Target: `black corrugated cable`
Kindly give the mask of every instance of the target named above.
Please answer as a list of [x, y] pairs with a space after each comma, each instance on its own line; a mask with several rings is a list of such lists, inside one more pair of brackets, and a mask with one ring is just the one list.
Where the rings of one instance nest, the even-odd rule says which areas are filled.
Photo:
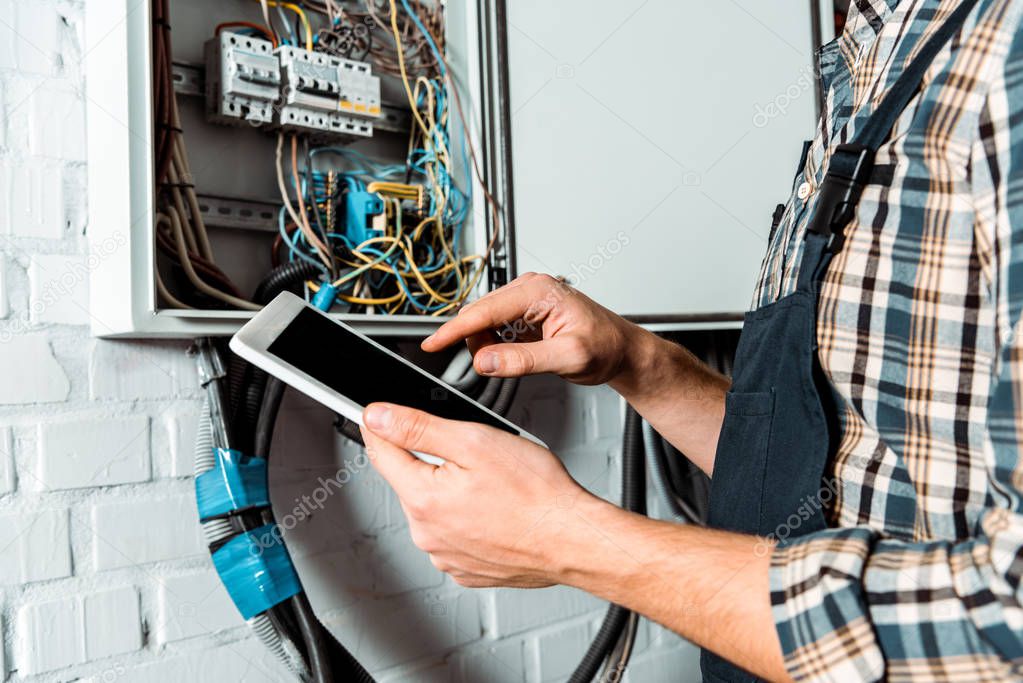
[[[253, 449], [252, 439], [260, 405], [261, 405], [267, 377], [266, 373], [249, 363], [242, 361], [244, 366], [241, 383], [236, 392], [237, 401], [233, 415], [240, 450], [262, 456], [262, 453]], [[301, 260], [286, 263], [274, 268], [259, 284], [255, 290], [252, 298], [254, 302], [265, 305], [283, 291], [295, 291], [306, 280], [317, 277], [322, 271], [316, 264]]]
[[335, 418], [334, 426], [337, 432], [346, 438], [356, 443], [361, 446], [365, 446], [359, 426], [357, 423], [339, 414]]
[[271, 445], [277, 418], [286, 387], [282, 381], [274, 377], [269, 377], [266, 382], [263, 396], [257, 417], [254, 436], [254, 452], [261, 457], [268, 457]]
[[[298, 594], [291, 602], [306, 649], [308, 662], [316, 681], [323, 683], [333, 680], [372, 682], [372, 678], [356, 659], [319, 623], [312, 611], [304, 594]], [[271, 376], [267, 381], [257, 419], [253, 442], [257, 453], [269, 459], [275, 425], [286, 388], [286, 384]], [[330, 671], [325, 670], [323, 666], [329, 663]], [[267, 510], [267, 518], [272, 519], [272, 515]]]
[[265, 305], [283, 291], [295, 291], [302, 282], [317, 277], [324, 270], [317, 264], [302, 260], [296, 260], [278, 266], [269, 272], [258, 285], [253, 295], [253, 301]]
[[635, 642], [640, 618], [636, 612], [630, 612], [628, 620], [622, 636], [608, 659], [600, 676], [600, 683], [620, 683], [631, 657]]
[[[642, 421], [638, 414], [631, 406], [627, 406], [623, 434], [622, 461], [622, 508], [642, 514], [646, 513], [645, 453], [643, 444]], [[630, 611], [618, 605], [611, 604], [597, 634], [580, 663], [569, 679], [569, 683], [591, 683], [598, 672], [602, 664], [613, 651], [620, 639], [629, 619]]]
[[670, 486], [677, 495], [689, 504], [701, 524], [705, 522], [709, 504], [710, 480], [708, 476], [694, 464], [680, 451], [664, 438], [660, 437], [665, 456], [665, 460], [668, 465]]
[[502, 383], [491, 409], [498, 415], [505, 416], [510, 408], [518, 389], [520, 382], [520, 378], [516, 378], [507, 379]]
[[489, 408], [492, 406], [497, 397], [502, 385], [505, 380], [496, 377], [492, 377], [487, 379], [486, 383], [482, 392], [476, 400], [483, 405]]
[[329, 659], [329, 653], [326, 646], [325, 635], [329, 638], [330, 634], [325, 634], [322, 626], [316, 618], [304, 592], [300, 592], [290, 598], [290, 603], [294, 610], [299, 631], [306, 646], [307, 652], [307, 659], [314, 683], [334, 683], [333, 666]]

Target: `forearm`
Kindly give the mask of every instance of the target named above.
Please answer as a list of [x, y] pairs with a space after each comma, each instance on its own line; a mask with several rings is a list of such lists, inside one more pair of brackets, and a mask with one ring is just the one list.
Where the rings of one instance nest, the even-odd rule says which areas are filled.
[[788, 680], [772, 616], [769, 585], [770, 546], [761, 538], [657, 521], [626, 512], [603, 501], [588, 498], [575, 509], [579, 522], [565, 526], [551, 545], [552, 566], [556, 567], [556, 579], [638, 612], [767, 680]]
[[728, 379], [709, 368], [683, 347], [663, 339], [637, 326], [629, 328], [629, 352], [625, 365], [609, 385], [617, 391], [663, 436], [706, 473], [711, 474], [724, 411], [724, 398], [729, 385]]

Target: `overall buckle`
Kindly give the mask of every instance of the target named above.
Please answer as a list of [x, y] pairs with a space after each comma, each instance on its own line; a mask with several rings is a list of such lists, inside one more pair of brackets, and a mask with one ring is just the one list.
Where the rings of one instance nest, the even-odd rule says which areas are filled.
[[828, 249], [833, 252], [840, 251], [844, 238], [844, 230], [855, 215], [855, 211], [863, 190], [869, 179], [874, 166], [874, 151], [862, 145], [854, 144], [846, 144], [835, 147], [828, 170], [820, 187], [816, 211], [806, 231], [828, 237]]

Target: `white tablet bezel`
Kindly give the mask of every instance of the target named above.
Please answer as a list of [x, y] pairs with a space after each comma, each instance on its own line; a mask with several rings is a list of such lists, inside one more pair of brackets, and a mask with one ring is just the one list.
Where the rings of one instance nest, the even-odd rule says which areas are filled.
[[[522, 437], [546, 448], [542, 441], [438, 378], [430, 374], [349, 326], [332, 318], [294, 294], [283, 292], [268, 304], [240, 329], [230, 340], [230, 347], [236, 354], [315, 400], [361, 426], [363, 407], [327, 385], [269, 352], [269, 348], [300, 312], [305, 309], [312, 310], [354, 335], [431, 380], [446, 391], [474, 404], [480, 409], [508, 426]], [[442, 460], [430, 454], [416, 453], [418, 457], [434, 464], [441, 464]], [[401, 404], [400, 399], [392, 403]]]

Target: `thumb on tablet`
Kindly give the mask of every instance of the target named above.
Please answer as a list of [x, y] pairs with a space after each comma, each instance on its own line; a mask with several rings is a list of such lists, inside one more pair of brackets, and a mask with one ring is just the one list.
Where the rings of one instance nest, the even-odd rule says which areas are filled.
[[476, 424], [443, 419], [415, 409], [387, 403], [373, 403], [365, 408], [362, 419], [365, 427], [375, 435], [400, 448], [436, 456], [461, 465], [465, 459], [463, 446], [474, 442], [479, 438], [478, 434], [483, 428]]
[[375, 468], [401, 497], [405, 497], [423, 489], [424, 483], [429, 481], [429, 475], [433, 467], [421, 461], [406, 450], [375, 434], [365, 427], [360, 427], [369, 459]]

